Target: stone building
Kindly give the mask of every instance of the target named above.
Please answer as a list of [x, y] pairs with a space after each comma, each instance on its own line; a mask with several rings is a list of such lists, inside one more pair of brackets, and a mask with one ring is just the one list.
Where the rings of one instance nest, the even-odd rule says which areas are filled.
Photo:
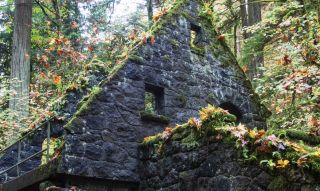
[[[60, 160], [52, 162], [48, 165], [10, 182], [7, 188], [21, 184], [26, 190], [33, 190], [39, 186], [39, 182], [50, 180], [58, 186], [65, 187], [76, 185], [78, 189], [89, 190], [138, 190], [140, 180], [138, 147], [144, 137], [163, 131], [165, 127], [186, 121], [190, 117], [197, 116], [199, 108], [211, 104], [224, 108], [237, 117], [239, 123], [244, 123], [251, 127], [264, 128], [267, 111], [260, 103], [244, 73], [239, 66], [235, 58], [223, 40], [219, 39], [212, 26], [208, 20], [200, 16], [201, 7], [197, 0], [179, 2], [151, 28], [154, 37], [154, 41], [149, 38], [146, 43], [141, 43], [117, 69], [81, 104], [77, 112], [66, 126], [64, 134], [65, 146]], [[35, 181], [27, 183], [28, 177], [34, 177]]]

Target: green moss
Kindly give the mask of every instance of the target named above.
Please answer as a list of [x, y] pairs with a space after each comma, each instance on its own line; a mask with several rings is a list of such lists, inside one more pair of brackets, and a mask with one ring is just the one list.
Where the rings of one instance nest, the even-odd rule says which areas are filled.
[[165, 55], [162, 57], [164, 61], [169, 62], [171, 59], [170, 55]]
[[279, 177], [275, 177], [270, 184], [269, 184], [267, 189], [271, 191], [287, 190], [286, 189], [288, 185], [288, 182], [284, 176], [277, 176]]
[[180, 141], [184, 138], [188, 136], [191, 132], [192, 129], [186, 124], [182, 125], [182, 126], [178, 128], [174, 128], [172, 134], [173, 132], [172, 138], [171, 136], [171, 140], [176, 141]]
[[205, 49], [205, 47], [203, 46], [196, 46], [192, 45], [190, 46], [191, 48], [191, 52], [193, 52], [195, 54], [202, 56], [204, 56], [206, 52]]
[[310, 144], [316, 145], [320, 144], [320, 137], [310, 135], [301, 130], [288, 129], [287, 131], [286, 129], [286, 135], [290, 138], [294, 139], [301, 140]]
[[174, 48], [179, 48], [179, 42], [178, 41], [174, 39], [170, 39], [169, 41], [170, 43], [173, 47]]
[[75, 115], [76, 116], [80, 115], [82, 113], [87, 110], [90, 104], [95, 100], [96, 100], [97, 96], [102, 92], [102, 88], [100, 87], [95, 86], [91, 91], [90, 95], [85, 97], [79, 104], [81, 105]]
[[318, 158], [313, 158], [312, 156], [312, 162], [310, 163], [310, 167], [311, 171], [312, 171], [319, 174], [320, 172], [320, 159]]
[[128, 60], [135, 62], [133, 63], [141, 64], [141, 65], [145, 64], [145, 62], [144, 58], [136, 55], [130, 55], [128, 58]]
[[70, 119], [68, 123], [64, 126], [65, 130], [66, 130], [70, 131], [74, 123], [78, 120], [79, 120], [79, 118], [74, 116], [74, 117]]
[[195, 19], [191, 16], [190, 16], [188, 12], [183, 11], [181, 14], [181, 15], [187, 19], [188, 21], [192, 21]]
[[83, 98], [81, 102], [79, 102], [77, 111], [74, 115], [72, 119], [63, 127], [66, 129], [70, 129], [72, 125], [73, 122], [82, 114], [83, 114], [88, 110], [89, 106], [93, 101], [97, 99], [98, 95], [102, 92], [102, 88], [97, 86], [96, 86], [92, 88], [91, 93], [87, 96]]
[[[61, 151], [64, 145], [64, 141], [63, 137], [58, 137], [60, 138], [50, 138], [49, 141], [49, 155], [48, 157], [49, 161], [47, 161], [47, 152], [42, 153], [41, 164], [41, 165], [45, 164], [51, 160], [57, 153], [57, 152]], [[42, 144], [42, 150], [45, 150], [47, 147], [47, 139], [45, 139]]]
[[199, 138], [196, 133], [197, 132], [191, 131], [192, 132], [187, 135], [189, 136], [187, 136], [181, 140], [181, 145], [185, 147], [189, 150], [191, 150], [196, 148], [201, 144], [198, 142], [198, 138]]
[[146, 138], [145, 138], [142, 144], [143, 145], [147, 146], [150, 145], [154, 145], [155, 143], [159, 143], [161, 140], [161, 136], [162, 135], [158, 134], [154, 136], [150, 136]]
[[[241, 125], [234, 127], [235, 125], [236, 117], [222, 110], [209, 105], [209, 106], [200, 110], [199, 114], [202, 121], [192, 118], [186, 123], [182, 125], [177, 125], [173, 130], [166, 129], [165, 132], [154, 137], [149, 138], [152, 149], [157, 151], [157, 153], [165, 153], [164, 150], [169, 142], [171, 141], [175, 144], [182, 146], [182, 150], [193, 150], [203, 145], [218, 142], [222, 142], [236, 147], [238, 152], [238, 156], [243, 158], [245, 162], [249, 162], [252, 164], [263, 163], [267, 162], [267, 166], [272, 170], [278, 170], [282, 169], [288, 171], [290, 167], [295, 171], [299, 168], [307, 169], [314, 173], [320, 173], [320, 162], [319, 153], [316, 147], [313, 147], [296, 142], [287, 142], [286, 136], [282, 130], [279, 134], [272, 131], [266, 131], [268, 132], [247, 129]], [[279, 176], [270, 183], [268, 190], [281, 190], [286, 187], [287, 183], [284, 177]], [[280, 133], [282, 137], [276, 140], [283, 147], [273, 145], [271, 141], [272, 137], [271, 135], [279, 135]], [[264, 146], [266, 140], [268, 140], [268, 147]], [[244, 132], [243, 137], [239, 138], [240, 133], [243, 133]], [[283, 161], [289, 162], [282, 166]], [[163, 134], [166, 139], [161, 138]], [[304, 157], [307, 161], [302, 161]]]
[[169, 124], [170, 122], [170, 118], [167, 117], [162, 115], [158, 115], [153, 113], [142, 111], [144, 112], [140, 112], [141, 119], [152, 121], [161, 122], [159, 123]]
[[150, 28], [149, 32], [153, 35], [156, 33], [157, 33], [162, 29], [163, 29], [166, 24], [168, 23], [172, 24], [174, 23], [172, 19], [175, 18], [174, 16], [181, 14], [182, 10], [182, 5], [188, 1], [189, 0], [177, 0], [173, 6], [169, 11], [169, 12], [162, 17], [159, 21], [155, 22], [154, 23]]
[[185, 107], [187, 103], [188, 100], [186, 96], [185, 95], [181, 95], [177, 97], [177, 99], [181, 104], [184, 108]]

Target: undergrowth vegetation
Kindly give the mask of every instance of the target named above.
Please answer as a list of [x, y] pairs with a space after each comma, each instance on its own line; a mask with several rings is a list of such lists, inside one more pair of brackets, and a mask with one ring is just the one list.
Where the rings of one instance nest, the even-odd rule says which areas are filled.
[[190, 150], [195, 149], [201, 145], [216, 142], [225, 142], [228, 144], [233, 144], [241, 153], [242, 158], [247, 162], [255, 162], [263, 166], [273, 169], [293, 167], [300, 168], [305, 168], [317, 173], [320, 173], [320, 148], [317, 146], [313, 146], [303, 141], [297, 141], [291, 138], [290, 135], [285, 132], [279, 133], [269, 129], [268, 131], [248, 128], [243, 124], [235, 125], [236, 121], [236, 117], [221, 108], [217, 108], [209, 104], [207, 107], [203, 108], [199, 111], [200, 118], [191, 118], [186, 124], [178, 125], [174, 128], [166, 128], [165, 131], [154, 136], [150, 136], [145, 138], [142, 144], [145, 146], [150, 146], [154, 148], [158, 156], [161, 156], [166, 147], [166, 145], [171, 141], [178, 143]]
[[[301, 131], [319, 137], [320, 135], [320, 69], [320, 5], [319, 1], [309, 0], [303, 1], [291, 0], [272, 2], [264, 2], [256, 1], [260, 4], [262, 15], [261, 21], [251, 26], [241, 27], [241, 7], [244, 5], [237, 1], [223, 0], [218, 0], [213, 2], [209, 2], [204, 6], [202, 14], [206, 15], [216, 27], [220, 39], [224, 39], [237, 57], [239, 64], [247, 74], [250, 69], [250, 61], [254, 58], [261, 57], [263, 58], [259, 66], [258, 71], [252, 81], [254, 87], [256, 92], [260, 97], [262, 102], [272, 113], [268, 120], [268, 128], [275, 131], [288, 130], [294, 133], [298, 139], [304, 137], [299, 135]], [[250, 34], [248, 38], [244, 38], [244, 34]]]

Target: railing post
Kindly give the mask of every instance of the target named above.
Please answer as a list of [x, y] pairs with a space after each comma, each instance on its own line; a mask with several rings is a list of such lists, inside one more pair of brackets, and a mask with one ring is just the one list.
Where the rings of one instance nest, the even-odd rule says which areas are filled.
[[18, 141], [18, 146], [17, 161], [17, 176], [20, 176], [20, 173], [19, 164], [21, 160], [21, 141]]
[[47, 164], [49, 161], [50, 155], [49, 157], [50, 142], [50, 121], [48, 121], [47, 126], [47, 145], [46, 160]]

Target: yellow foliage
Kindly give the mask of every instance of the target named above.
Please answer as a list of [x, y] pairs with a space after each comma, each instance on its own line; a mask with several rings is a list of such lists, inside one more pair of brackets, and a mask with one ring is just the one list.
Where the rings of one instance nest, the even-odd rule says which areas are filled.
[[217, 108], [213, 106], [210, 104], [208, 104], [208, 106], [204, 108], [203, 108], [199, 111], [200, 117], [201, 120], [204, 121], [208, 119], [212, 116], [212, 114], [216, 112], [220, 112], [225, 114], [229, 114], [229, 112], [220, 108]]
[[277, 166], [275, 167], [280, 168], [286, 168], [284, 167], [288, 166], [289, 162], [289, 160], [281, 160], [283, 159], [277, 161]]

